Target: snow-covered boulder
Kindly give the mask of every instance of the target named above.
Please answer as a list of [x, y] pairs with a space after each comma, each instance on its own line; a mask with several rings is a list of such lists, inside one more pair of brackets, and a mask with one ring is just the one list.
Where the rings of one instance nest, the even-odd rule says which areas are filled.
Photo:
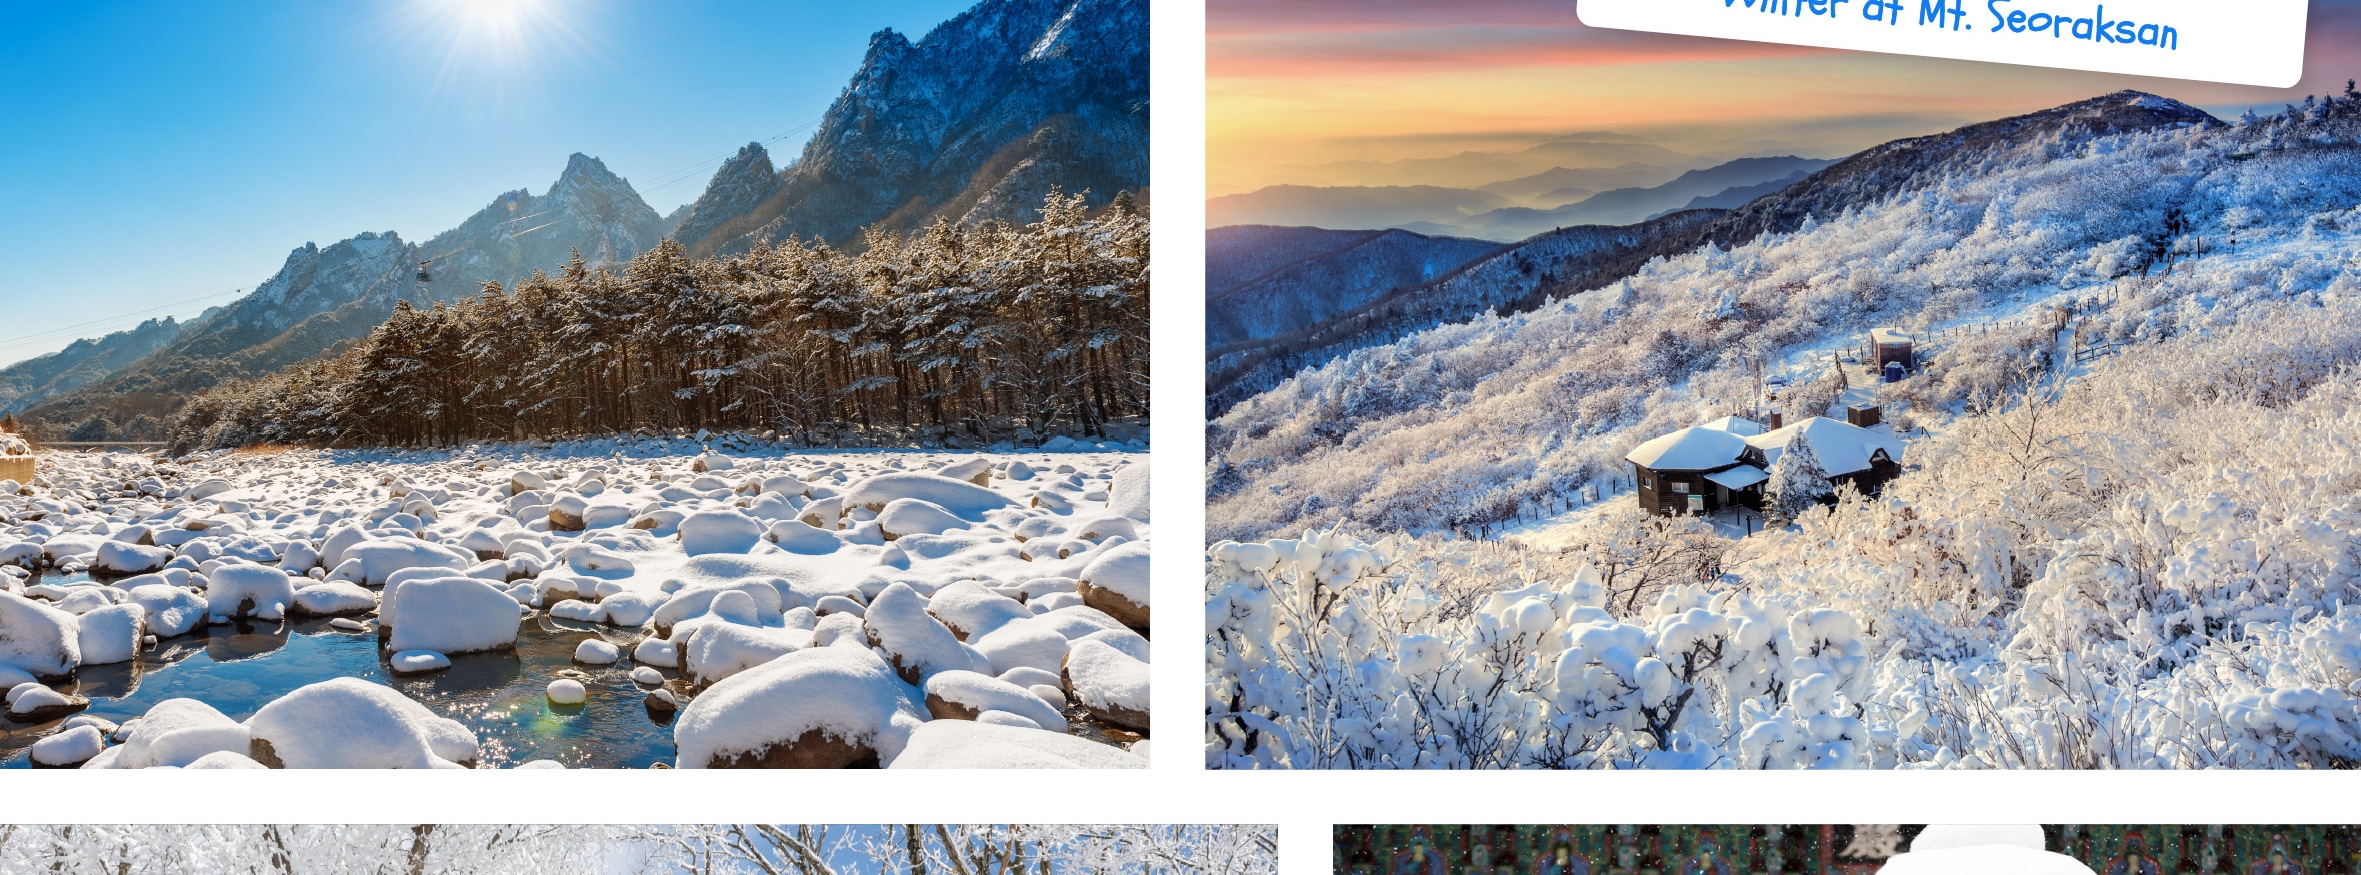
[[1150, 627], [1150, 559], [1148, 545], [1143, 542], [1127, 542], [1101, 554], [1086, 565], [1078, 581], [1077, 590], [1086, 605], [1097, 609], [1131, 628], [1145, 630]]
[[682, 654], [680, 668], [691, 683], [711, 684], [784, 655], [812, 646], [812, 634], [807, 630], [762, 628], [723, 622], [700, 628], [690, 639]]
[[842, 539], [832, 531], [825, 531], [802, 519], [786, 519], [771, 525], [765, 537], [785, 552], [802, 555], [826, 555], [834, 552], [844, 545]]
[[132, 769], [166, 766], [181, 767], [217, 751], [234, 751], [242, 754], [249, 749], [250, 737], [247, 728], [199, 700], [180, 698], [166, 700], [152, 707], [138, 720], [125, 724], [125, 737], [108, 764], [112, 767]]
[[609, 665], [621, 660], [621, 651], [616, 645], [601, 638], [593, 637], [582, 640], [578, 645], [573, 657], [574, 662], [592, 665]]
[[842, 495], [842, 507], [848, 510], [858, 508], [880, 513], [896, 499], [919, 499], [935, 505], [965, 520], [980, 521], [986, 512], [1014, 504], [1009, 499], [989, 489], [970, 482], [930, 473], [892, 472], [872, 476], [855, 484]]
[[903, 679], [914, 686], [937, 671], [964, 670], [990, 674], [990, 663], [955, 637], [949, 629], [926, 612], [926, 600], [907, 584], [897, 583], [886, 588], [865, 610], [862, 621], [867, 643], [885, 652]]
[[1043, 671], [1051, 675], [1050, 683], [1056, 683], [1055, 675], [1062, 665], [1071, 642], [1052, 625], [1027, 619], [1008, 623], [970, 642], [971, 646], [989, 661], [995, 673], [1002, 674], [1021, 668], [1030, 668]]
[[159, 570], [172, 560], [174, 554], [169, 549], [116, 540], [102, 542], [96, 549], [90, 569], [94, 574], [124, 576], [143, 574]]
[[917, 498], [902, 498], [888, 502], [875, 519], [883, 538], [890, 541], [904, 536], [918, 534], [939, 534], [949, 531], [966, 528], [971, 524], [940, 505]]
[[551, 682], [546, 686], [546, 695], [551, 703], [559, 705], [581, 705], [587, 701], [587, 687], [577, 679], [563, 678]]
[[993, 470], [991, 460], [981, 457], [974, 457], [969, 459], [948, 464], [937, 470], [939, 475], [953, 479], [966, 481], [979, 486], [989, 486]]
[[624, 591], [605, 597], [599, 604], [601, 611], [599, 622], [628, 629], [637, 629], [648, 623], [664, 600], [662, 596], [635, 591]]
[[1085, 639], [1076, 641], [1070, 649], [1061, 673], [1064, 688], [1072, 699], [1099, 719], [1108, 723], [1142, 731], [1149, 729], [1150, 675], [1148, 664], [1102, 641]]
[[747, 553], [764, 540], [765, 531], [761, 521], [735, 510], [714, 510], [689, 514], [679, 524], [679, 538], [684, 551], [691, 556], [719, 553]]
[[96, 609], [82, 614], [78, 620], [78, 641], [83, 665], [97, 665], [127, 662], [137, 658], [145, 633], [145, 609], [137, 603], [124, 603]]
[[253, 617], [273, 621], [283, 619], [294, 600], [294, 589], [290, 578], [283, 570], [269, 566], [237, 564], [220, 567], [207, 576], [207, 600], [211, 616], [229, 618]]
[[60, 692], [36, 682], [19, 684], [7, 692], [5, 713], [9, 719], [24, 723], [39, 723], [59, 719], [89, 708], [90, 700], [85, 697]]
[[1063, 733], [1068, 725], [1062, 714], [1027, 689], [991, 676], [968, 671], [955, 670], [938, 673], [928, 678], [924, 686], [925, 704], [930, 714], [937, 719], [975, 720], [984, 711], [1003, 711], [1022, 717], [1037, 727]]
[[249, 757], [272, 768], [459, 768], [472, 763], [477, 754], [477, 739], [463, 724], [440, 716], [392, 688], [355, 678], [338, 678], [302, 687], [264, 706], [245, 723], [252, 739]]
[[1149, 522], [1151, 510], [1149, 464], [1131, 464], [1124, 467], [1115, 474], [1109, 492], [1108, 502], [1110, 512], [1141, 522]]
[[[357, 577], [352, 580], [365, 586], [384, 586], [395, 572], [414, 568], [436, 568], [463, 570], [476, 561], [472, 554], [465, 555], [457, 548], [446, 548], [426, 541], [410, 538], [381, 538], [362, 541], [341, 551], [345, 563], [357, 562]], [[338, 569], [341, 573], [345, 566], [339, 565]]]
[[445, 654], [428, 650], [406, 650], [393, 653], [388, 658], [389, 671], [398, 676], [422, 674], [446, 669], [451, 666], [451, 661]]
[[751, 602], [755, 612], [754, 619], [760, 625], [774, 625], [780, 622], [783, 614], [782, 601], [778, 588], [759, 580], [727, 583], [708, 583], [691, 585], [676, 592], [655, 610], [652, 620], [659, 634], [670, 638], [672, 627], [684, 620], [709, 613], [717, 598], [728, 592], [743, 593]]
[[209, 478], [188, 489], [181, 497], [188, 501], [202, 501], [230, 491], [235, 488], [228, 480], [221, 478]]
[[70, 674], [81, 661], [77, 618], [72, 614], [49, 607], [12, 592], [0, 590], [0, 665], [12, 666], [37, 677], [58, 677]]
[[165, 583], [151, 583], [131, 587], [127, 592], [127, 602], [142, 606], [149, 630], [162, 639], [184, 634], [204, 623], [209, 615], [209, 603], [206, 597], [187, 589]]
[[519, 604], [500, 588], [484, 580], [455, 576], [421, 580], [405, 580], [387, 590], [380, 616], [381, 626], [392, 629], [388, 646], [393, 650], [429, 650], [449, 654], [513, 648], [520, 619]]
[[295, 592], [293, 608], [296, 616], [331, 616], [364, 613], [377, 607], [378, 599], [376, 594], [358, 584], [342, 581], [331, 581], [307, 585]]
[[240, 753], [225, 750], [209, 753], [187, 764], [183, 768], [189, 770], [266, 770], [268, 767]]
[[888, 762], [902, 753], [912, 730], [925, 721], [915, 689], [899, 680], [890, 664], [866, 649], [851, 647], [817, 647], [791, 653], [718, 682], [682, 709], [673, 730], [680, 768], [806, 767], [831, 768]]
[[106, 749], [105, 735], [95, 726], [84, 725], [63, 730], [48, 736], [34, 743], [29, 752], [29, 758], [33, 766], [47, 768], [74, 768], [90, 760]]
[[986, 588], [974, 581], [960, 581], [938, 589], [928, 601], [927, 612], [948, 627], [961, 641], [973, 641], [998, 629], [1011, 622], [1032, 617], [1031, 612], [1021, 603]]
[[1147, 758], [1123, 749], [1058, 732], [964, 720], [934, 720], [914, 730], [902, 752], [887, 765], [895, 769], [1132, 769], [1148, 767]]

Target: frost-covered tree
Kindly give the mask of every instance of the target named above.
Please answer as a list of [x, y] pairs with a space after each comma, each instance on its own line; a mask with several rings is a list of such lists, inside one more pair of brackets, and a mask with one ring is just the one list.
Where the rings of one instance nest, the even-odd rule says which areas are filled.
[[1835, 493], [1835, 489], [1806, 435], [1799, 428], [1767, 471], [1769, 478], [1765, 485], [1765, 498], [1768, 512], [1778, 519], [1794, 519]]

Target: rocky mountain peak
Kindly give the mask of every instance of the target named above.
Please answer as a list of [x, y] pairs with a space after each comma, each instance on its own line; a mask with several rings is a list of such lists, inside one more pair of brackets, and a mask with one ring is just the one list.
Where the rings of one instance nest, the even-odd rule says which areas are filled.
[[703, 194], [683, 210], [670, 229], [670, 236], [691, 247], [709, 235], [720, 224], [752, 210], [773, 194], [779, 186], [778, 174], [767, 152], [759, 142], [747, 144], [718, 168]]

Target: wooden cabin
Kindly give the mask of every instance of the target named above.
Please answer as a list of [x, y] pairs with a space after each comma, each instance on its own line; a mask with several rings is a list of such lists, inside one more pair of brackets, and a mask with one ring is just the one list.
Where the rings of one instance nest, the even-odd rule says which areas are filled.
[[1886, 430], [1868, 428], [1816, 416], [1788, 426], [1766, 430], [1752, 421], [1728, 417], [1704, 425], [1683, 429], [1642, 443], [1625, 458], [1633, 466], [1637, 498], [1643, 510], [1655, 515], [1712, 514], [1732, 507], [1763, 508], [1770, 467], [1798, 433], [1806, 436], [1832, 484], [1851, 484], [1864, 494], [1873, 495], [1900, 473], [1899, 462], [1904, 446]]
[[1916, 368], [1913, 349], [1914, 341], [1911, 336], [1892, 328], [1876, 328], [1871, 331], [1872, 355], [1871, 364], [1878, 373], [1883, 374], [1890, 363], [1899, 363], [1905, 372]]

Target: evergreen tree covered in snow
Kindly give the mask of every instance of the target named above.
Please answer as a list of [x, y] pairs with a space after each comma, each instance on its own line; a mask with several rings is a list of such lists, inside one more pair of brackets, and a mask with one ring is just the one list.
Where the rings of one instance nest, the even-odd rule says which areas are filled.
[[668, 240], [615, 269], [589, 270], [578, 257], [556, 277], [537, 273], [508, 290], [487, 282], [479, 295], [422, 309], [403, 302], [366, 338], [338, 356], [306, 362], [264, 380], [221, 386], [187, 403], [173, 426], [174, 441], [184, 449], [269, 443], [421, 446], [649, 429], [774, 431], [807, 445], [920, 441], [1035, 442], [1063, 432], [1102, 437], [1111, 422], [1147, 414], [1148, 217], [1126, 198], [1093, 215], [1081, 195], [1051, 194], [1033, 225], [934, 223], [910, 235], [871, 232], [858, 253], [792, 240], [715, 260], [699, 261]]
[[1798, 430], [1768, 471], [1769, 479], [1764, 489], [1769, 512], [1776, 518], [1793, 519], [1834, 493], [1835, 489], [1805, 434]]

